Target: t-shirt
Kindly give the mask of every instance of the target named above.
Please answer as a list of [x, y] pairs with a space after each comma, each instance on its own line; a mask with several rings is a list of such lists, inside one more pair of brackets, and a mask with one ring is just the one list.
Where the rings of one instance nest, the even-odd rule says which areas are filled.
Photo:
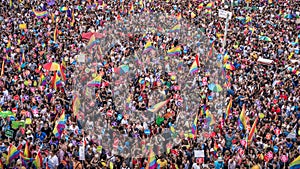
[[200, 166], [196, 163], [195, 162], [192, 166], [192, 169], [200, 169]]
[[167, 167], [167, 161], [166, 160], [162, 161], [163, 160], [159, 159], [157, 160], [157, 164], [161, 165], [160, 166], [160, 168]]
[[215, 169], [223, 169], [224, 167], [224, 163], [223, 162], [215, 161], [214, 163]]

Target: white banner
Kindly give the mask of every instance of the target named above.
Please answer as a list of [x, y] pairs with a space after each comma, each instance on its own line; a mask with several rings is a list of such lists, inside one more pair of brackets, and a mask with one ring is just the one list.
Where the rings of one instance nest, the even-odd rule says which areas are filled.
[[77, 61], [81, 63], [84, 63], [85, 61], [85, 55], [84, 54], [81, 54], [77, 55]]
[[203, 157], [204, 159], [204, 150], [194, 150], [194, 153], [195, 157]]

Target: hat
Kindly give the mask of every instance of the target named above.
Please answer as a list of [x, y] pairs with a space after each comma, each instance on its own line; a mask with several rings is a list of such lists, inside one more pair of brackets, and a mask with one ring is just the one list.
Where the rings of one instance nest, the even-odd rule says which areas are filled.
[[31, 134], [31, 130], [27, 130], [29, 131], [26, 131], [26, 134]]
[[18, 159], [17, 161], [17, 165], [23, 164], [22, 163], [21, 159]]
[[223, 161], [222, 157], [218, 157], [217, 161], [222, 162]]

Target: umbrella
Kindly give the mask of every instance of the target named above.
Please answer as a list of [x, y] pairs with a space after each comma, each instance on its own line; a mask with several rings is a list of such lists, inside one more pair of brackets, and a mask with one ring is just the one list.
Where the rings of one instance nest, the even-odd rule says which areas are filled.
[[288, 19], [292, 19], [293, 17], [293, 15], [291, 14], [287, 14], [283, 16], [285, 17], [284, 18]]
[[214, 83], [210, 83], [208, 86], [209, 90], [211, 90], [212, 91], [216, 85]]
[[120, 74], [124, 74], [128, 72], [129, 72], [129, 66], [127, 65], [121, 65], [120, 68]]
[[210, 88], [208, 89], [214, 92], [219, 92], [223, 90], [221, 86], [218, 84], [214, 84], [216, 85], [212, 88]]
[[270, 38], [266, 36], [259, 36], [259, 40], [270, 42], [272, 41], [271, 38]]
[[229, 70], [235, 70], [235, 67], [231, 64], [225, 64], [224, 67]]
[[242, 16], [238, 16], [235, 18], [241, 21], [245, 20], [246, 18]]
[[52, 63], [47, 63], [43, 65], [43, 68], [49, 71], [55, 71], [60, 70], [60, 65], [59, 64], [55, 62], [50, 62]]

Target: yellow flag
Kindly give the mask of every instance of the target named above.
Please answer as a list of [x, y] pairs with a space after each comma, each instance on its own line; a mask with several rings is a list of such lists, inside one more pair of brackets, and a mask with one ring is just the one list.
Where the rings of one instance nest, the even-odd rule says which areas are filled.
[[114, 167], [112, 162], [111, 161], [109, 165], [110, 169], [111, 169], [115, 168]]
[[295, 52], [291, 52], [289, 56], [288, 57], [289, 60], [293, 57], [294, 53]]
[[24, 23], [25, 24], [19, 24], [19, 29], [26, 29], [27, 27], [28, 26]]
[[196, 15], [193, 11], [191, 14], [191, 18], [195, 18], [196, 16]]

